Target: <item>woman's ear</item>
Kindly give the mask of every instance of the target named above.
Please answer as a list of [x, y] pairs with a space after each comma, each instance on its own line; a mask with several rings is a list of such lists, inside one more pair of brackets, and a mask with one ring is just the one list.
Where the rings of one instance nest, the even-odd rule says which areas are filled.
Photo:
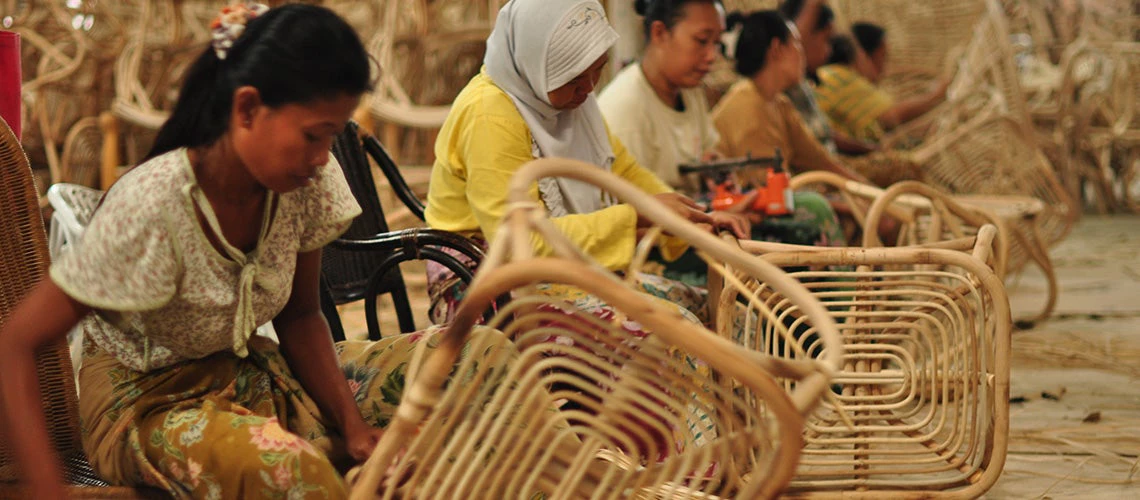
[[664, 22], [658, 20], [652, 22], [650, 26], [650, 43], [661, 43], [665, 42], [666, 38], [671, 34]]
[[246, 128], [250, 127], [257, 112], [263, 103], [257, 88], [247, 85], [235, 89], [233, 96], [231, 114], [233, 124], [240, 127]]
[[789, 43], [774, 37], [768, 48], [765, 60], [765, 67], [777, 61], [780, 57], [785, 48], [789, 47]]

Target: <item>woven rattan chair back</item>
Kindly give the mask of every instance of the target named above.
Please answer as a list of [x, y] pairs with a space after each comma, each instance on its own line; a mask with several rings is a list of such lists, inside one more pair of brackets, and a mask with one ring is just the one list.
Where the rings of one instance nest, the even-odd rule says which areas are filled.
[[[27, 158], [11, 130], [0, 119], [0, 203], [5, 215], [0, 224], [0, 325], [4, 324], [16, 306], [47, 274], [49, 259], [47, 239]], [[93, 473], [84, 456], [81, 442], [76, 387], [67, 343], [63, 338], [40, 351], [36, 364], [40, 390], [49, 435], [56, 452], [63, 460], [65, 477], [74, 485], [70, 492], [75, 497], [130, 498], [153, 495], [130, 488], [109, 487]], [[17, 463], [6, 443], [0, 437], [0, 498], [26, 498], [19, 492]]]

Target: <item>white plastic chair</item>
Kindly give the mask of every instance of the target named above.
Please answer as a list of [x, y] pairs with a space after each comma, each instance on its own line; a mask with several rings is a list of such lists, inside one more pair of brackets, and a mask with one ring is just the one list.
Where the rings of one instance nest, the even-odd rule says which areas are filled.
[[[104, 192], [77, 184], [57, 183], [50, 186], [47, 192], [47, 198], [53, 210], [48, 239], [49, 254], [53, 262], [57, 260], [81, 240], [86, 227], [99, 204]], [[77, 326], [68, 333], [68, 340], [73, 368], [77, 374], [81, 364], [83, 336], [81, 328]]]

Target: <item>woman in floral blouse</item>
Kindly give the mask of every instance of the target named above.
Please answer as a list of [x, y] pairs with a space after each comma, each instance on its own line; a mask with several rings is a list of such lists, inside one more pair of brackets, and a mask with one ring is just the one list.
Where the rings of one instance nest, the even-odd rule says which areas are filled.
[[[339, 470], [368, 457], [398, 402], [415, 341], [433, 337], [416, 334], [381, 341], [333, 344], [319, 306], [320, 248], [340, 234], [360, 211], [336, 162], [329, 154], [330, 146], [370, 86], [369, 59], [356, 33], [329, 9], [306, 5], [288, 5], [274, 9], [250, 5], [226, 9], [213, 26], [214, 43], [189, 68], [175, 111], [159, 133], [148, 159], [110, 188], [79, 246], [51, 267], [50, 276], [19, 307], [0, 333], [0, 378], [7, 422], [19, 422], [19, 433], [10, 425], [8, 435], [34, 498], [63, 498], [58, 459], [52, 455], [35, 380], [34, 352], [80, 323], [85, 333], [84, 362], [78, 378], [85, 452], [96, 471], [111, 483], [160, 487], [177, 498], [340, 498], [346, 494]], [[475, 357], [507, 342], [499, 333], [481, 329], [465, 351]], [[257, 325], [272, 321], [281, 343], [254, 335]]]

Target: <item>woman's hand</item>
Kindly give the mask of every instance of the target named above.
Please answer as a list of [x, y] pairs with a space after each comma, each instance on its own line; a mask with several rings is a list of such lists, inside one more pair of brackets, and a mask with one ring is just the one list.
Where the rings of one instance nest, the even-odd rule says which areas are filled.
[[[711, 223], [711, 218], [704, 211], [703, 207], [692, 199], [679, 193], [673, 192], [663, 193], [653, 196], [657, 201], [665, 205], [668, 210], [673, 212], [685, 219], [696, 224], [707, 223]], [[637, 228], [646, 228], [652, 226], [653, 222], [641, 214], [638, 213]]]
[[[751, 228], [748, 216], [740, 213], [720, 212], [706, 213], [700, 205], [693, 200], [678, 193], [664, 193], [653, 196], [656, 200], [664, 204], [666, 208], [681, 216], [690, 222], [703, 227], [712, 232], [720, 230], [731, 230], [737, 238], [746, 239], [750, 238]], [[652, 225], [652, 221], [639, 214], [637, 224], [637, 228], [645, 228]]]
[[345, 442], [347, 451], [352, 458], [358, 462], [363, 462], [369, 458], [379, 441], [383, 433], [383, 429], [372, 427], [362, 420], [352, 425], [347, 425], [344, 431]]
[[726, 212], [713, 212], [708, 214], [712, 220], [711, 224], [714, 229], [719, 230], [728, 230], [732, 232], [736, 238], [746, 240], [751, 238], [751, 232], [752, 222], [749, 214], [744, 213]]

